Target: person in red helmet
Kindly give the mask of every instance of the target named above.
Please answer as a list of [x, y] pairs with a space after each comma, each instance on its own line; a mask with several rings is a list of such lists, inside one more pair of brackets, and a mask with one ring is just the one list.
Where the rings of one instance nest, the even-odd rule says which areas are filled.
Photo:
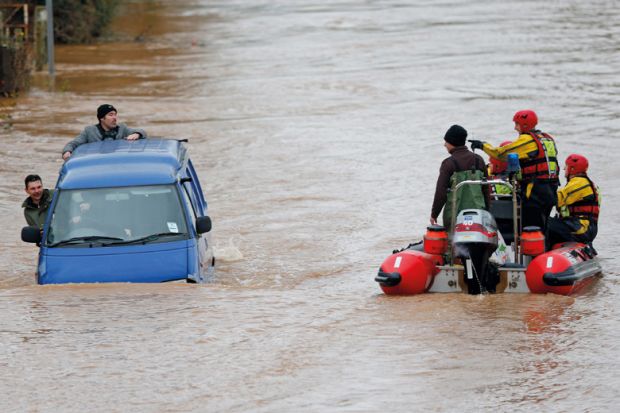
[[600, 208], [600, 199], [598, 187], [591, 181], [587, 174], [588, 166], [587, 158], [578, 154], [572, 154], [567, 157], [565, 165], [565, 176], [568, 181], [566, 185], [558, 191], [558, 199], [557, 208], [559, 212], [559, 217], [551, 217], [548, 224], [548, 245], [552, 246], [558, 243], [571, 241], [589, 244], [594, 240], [597, 234], [597, 224]]
[[557, 158], [558, 151], [553, 138], [548, 134], [536, 129], [538, 118], [535, 112], [531, 110], [522, 110], [515, 113], [513, 118], [515, 129], [519, 134], [518, 138], [510, 144], [502, 147], [494, 147], [490, 144], [479, 140], [470, 140], [472, 150], [481, 149], [491, 157], [500, 161], [506, 161], [509, 153], [517, 153], [521, 170], [520, 175], [521, 227], [538, 226], [545, 232], [548, 219], [552, 209], [557, 202], [557, 189], [559, 185], [559, 168]]
[[[489, 157], [489, 161], [488, 170], [489, 179], [497, 179], [508, 180], [507, 163], [508, 162], [499, 160], [495, 158]], [[491, 186], [492, 195], [503, 194], [510, 194], [511, 192], [510, 188], [504, 185], [499, 184], [495, 184]], [[506, 146], [512, 143], [511, 141], [505, 141], [500, 144], [500, 148]]]

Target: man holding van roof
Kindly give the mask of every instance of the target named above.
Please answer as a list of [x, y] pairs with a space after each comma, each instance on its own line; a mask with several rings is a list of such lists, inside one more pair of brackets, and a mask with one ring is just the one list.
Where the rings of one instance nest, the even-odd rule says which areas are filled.
[[51, 203], [54, 191], [48, 189], [44, 189], [40, 175], [32, 174], [25, 177], [25, 192], [29, 195], [24, 201], [22, 205], [24, 209], [24, 216], [28, 225], [31, 226], [35, 226], [41, 229], [43, 228], [46, 218], [48, 209]]
[[117, 111], [111, 104], [102, 104], [97, 110], [98, 124], [88, 126], [74, 139], [65, 146], [62, 151], [62, 156], [64, 160], [68, 159], [77, 146], [87, 143], [110, 139], [116, 140], [120, 139], [133, 140], [147, 138], [146, 132], [141, 129], [128, 128], [125, 124], [117, 124]]

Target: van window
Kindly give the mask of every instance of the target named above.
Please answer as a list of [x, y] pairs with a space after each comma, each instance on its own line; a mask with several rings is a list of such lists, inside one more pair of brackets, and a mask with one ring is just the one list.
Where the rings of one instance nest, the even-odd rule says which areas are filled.
[[187, 225], [177, 188], [173, 185], [153, 185], [144, 186], [71, 190], [61, 190], [51, 218], [47, 241], [48, 246], [63, 245], [66, 240], [73, 240], [70, 245], [74, 246], [80, 242], [91, 243], [98, 240], [110, 242], [140, 240], [149, 236], [144, 242], [166, 242], [176, 239], [187, 238]]
[[191, 160], [188, 160], [188, 164], [186, 172], [191, 179], [191, 185], [193, 192], [197, 195], [196, 204], [197, 208], [196, 211], [200, 216], [204, 216], [207, 208], [207, 203], [204, 196], [201, 186]]
[[183, 191], [184, 195], [183, 198], [186, 204], [187, 208], [190, 213], [191, 219], [192, 222], [195, 223], [197, 217], [197, 213], [192, 200], [191, 196], [189, 195], [191, 191], [188, 191], [187, 187], [184, 184]]

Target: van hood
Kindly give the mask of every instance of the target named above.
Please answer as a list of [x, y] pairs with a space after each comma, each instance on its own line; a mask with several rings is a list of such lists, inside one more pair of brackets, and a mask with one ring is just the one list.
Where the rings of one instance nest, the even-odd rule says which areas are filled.
[[42, 247], [39, 264], [38, 279], [39, 284], [82, 283], [101, 283], [112, 282], [153, 283], [186, 279], [188, 275], [188, 251], [190, 247], [190, 239], [172, 242], [152, 244], [111, 247], [77, 248], [52, 248]]

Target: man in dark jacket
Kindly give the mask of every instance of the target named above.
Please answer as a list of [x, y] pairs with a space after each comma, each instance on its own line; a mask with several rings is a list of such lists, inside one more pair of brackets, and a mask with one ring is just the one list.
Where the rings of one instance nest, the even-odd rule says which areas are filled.
[[62, 151], [62, 156], [64, 160], [68, 159], [77, 146], [86, 143], [94, 142], [109, 139], [118, 140], [116, 139], [136, 140], [148, 137], [143, 129], [135, 129], [127, 127], [125, 124], [117, 124], [117, 111], [111, 104], [102, 104], [97, 110], [97, 117], [100, 123], [88, 126], [74, 139], [65, 146]]
[[[444, 159], [441, 165], [433, 202], [430, 220], [431, 224], [436, 225], [438, 216], [445, 205], [448, 197], [448, 192], [451, 186], [450, 179], [455, 172], [473, 170], [482, 172], [483, 176], [487, 177], [488, 175], [484, 161], [482, 157], [472, 152], [465, 146], [467, 135], [467, 131], [459, 125], [454, 125], [449, 128], [444, 137], [444, 144], [451, 157]], [[485, 185], [482, 192], [488, 197], [488, 189]], [[445, 218], [444, 215], [444, 226], [448, 225]]]
[[35, 226], [41, 229], [43, 228], [47, 214], [48, 209], [51, 203], [53, 194], [53, 190], [44, 189], [40, 175], [28, 175], [25, 179], [25, 190], [29, 196], [25, 200], [22, 205], [24, 209], [24, 216], [28, 225], [31, 226]]

